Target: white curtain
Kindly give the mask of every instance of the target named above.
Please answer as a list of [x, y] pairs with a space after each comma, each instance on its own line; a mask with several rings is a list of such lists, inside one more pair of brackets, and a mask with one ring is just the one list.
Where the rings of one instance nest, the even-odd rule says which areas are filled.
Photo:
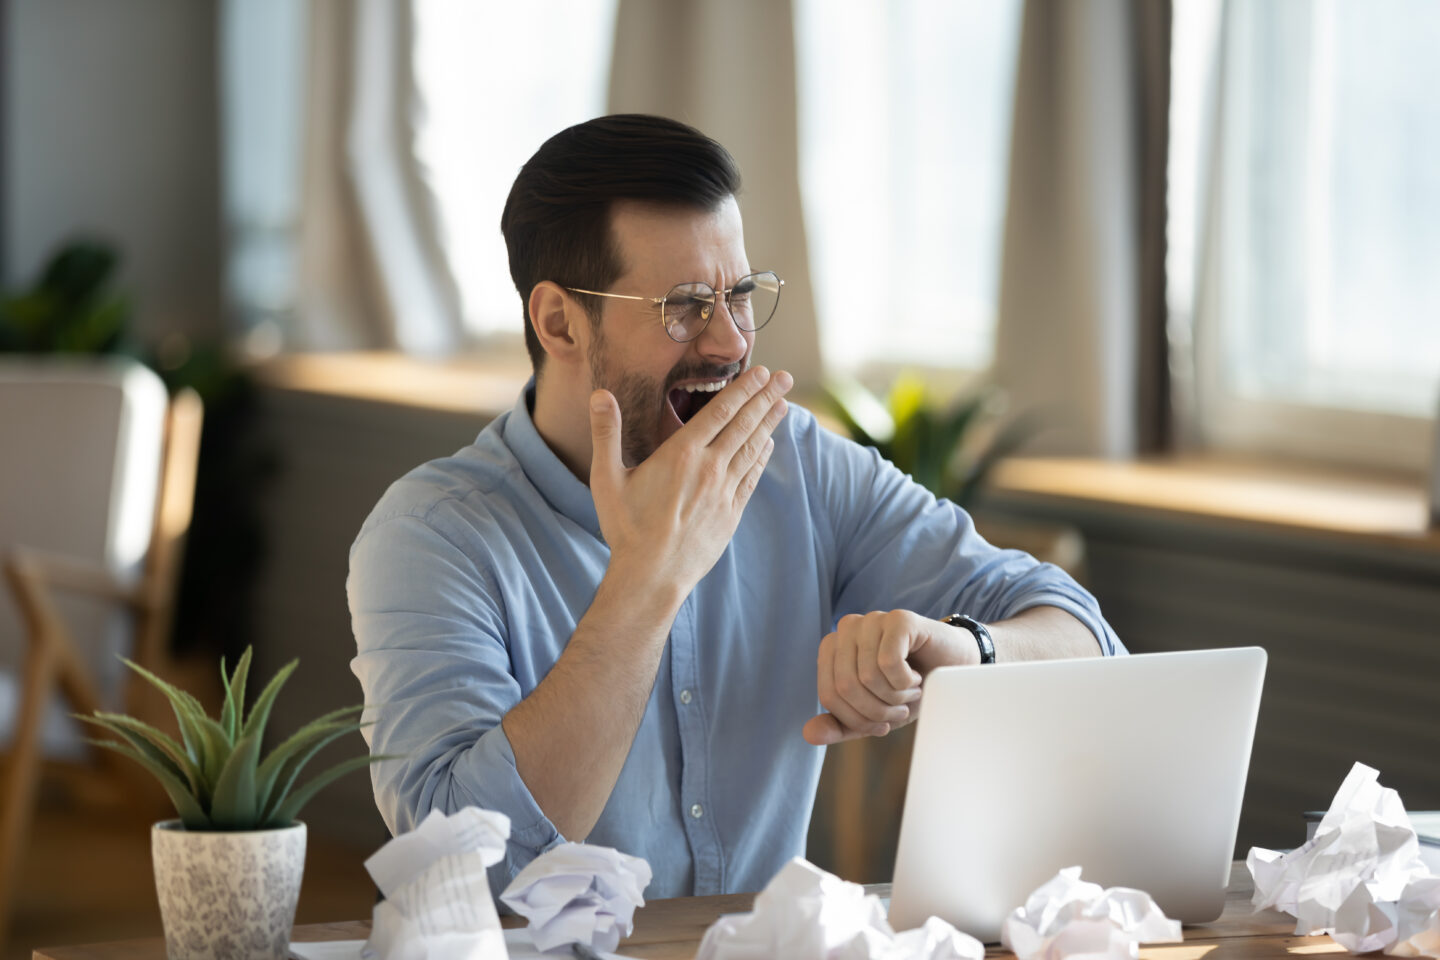
[[[1158, 211], [1144, 198], [1155, 189], [1154, 175], [1147, 178], [1147, 147], [1155, 139], [1142, 114], [1143, 43], [1167, 47], [1168, 30], [1145, 30], [1144, 7], [1129, 0], [1028, 0], [1022, 24], [996, 349], [996, 378], [1009, 394], [1012, 408], [1035, 413], [1049, 427], [1029, 449], [1050, 454], [1128, 457], [1142, 449], [1140, 428], [1142, 333], [1147, 322], [1163, 323], [1163, 290], [1151, 279], [1163, 266], [1154, 254], [1160, 241], [1153, 226]], [[1147, 338], [1148, 363], [1163, 362], [1163, 344]]]
[[790, 0], [620, 0], [610, 90], [610, 111], [657, 113], [692, 124], [727, 147], [736, 158], [742, 173], [741, 205], [748, 256], [756, 269], [773, 269], [787, 281], [779, 314], [757, 339], [756, 361], [789, 370], [802, 388], [820, 383], [820, 353], [799, 188], [794, 36]]
[[444, 354], [460, 344], [459, 295], [441, 249], [433, 201], [415, 158], [413, 128], [419, 107], [410, 63], [413, 9], [408, 0], [226, 0], [222, 16], [229, 297], [240, 327], [253, 349], [265, 344], [299, 350], [399, 348], [413, 353]]

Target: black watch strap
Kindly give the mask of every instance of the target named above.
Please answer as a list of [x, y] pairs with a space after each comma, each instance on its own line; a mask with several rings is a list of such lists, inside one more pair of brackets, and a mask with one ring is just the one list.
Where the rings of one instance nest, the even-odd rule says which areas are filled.
[[992, 636], [984, 624], [965, 614], [952, 614], [941, 619], [941, 622], [969, 630], [974, 636], [979, 647], [981, 664], [992, 664], [996, 662], [996, 653]]

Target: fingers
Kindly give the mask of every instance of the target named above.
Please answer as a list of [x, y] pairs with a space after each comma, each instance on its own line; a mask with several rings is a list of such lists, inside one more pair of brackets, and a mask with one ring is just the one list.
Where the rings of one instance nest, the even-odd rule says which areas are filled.
[[757, 487], [764, 470], [769, 461], [775, 446], [773, 438], [767, 438], [757, 461], [752, 465], [743, 479], [737, 486], [734, 503], [737, 509], [743, 509]]
[[[894, 611], [885, 614], [875, 613], [868, 616], [848, 615], [839, 622], [838, 631], [845, 645], [855, 649], [854, 666], [855, 682], [863, 692], [893, 708], [912, 702], [919, 697], [920, 675], [909, 666], [907, 659], [911, 651], [913, 633], [903, 611]], [[837, 668], [837, 686], [841, 695], [858, 708], [864, 710], [862, 700], [848, 694], [844, 684], [838, 682], [841, 668]], [[875, 719], [893, 723], [897, 714], [892, 709], [883, 715], [865, 714]], [[848, 655], [842, 659], [846, 670], [851, 661]]]
[[769, 369], [760, 365], [743, 372], [715, 396], [686, 424], [684, 429], [696, 435], [702, 444], [710, 444], [740, 411], [751, 398], [762, 391], [772, 378]]
[[862, 735], [882, 736], [889, 732], [889, 722], [902, 720], [907, 714], [902, 707], [894, 707], [875, 696], [861, 685], [856, 675], [855, 647], [841, 642], [838, 634], [829, 634], [822, 640], [817, 661], [817, 688], [821, 705], [845, 727]]
[[[743, 445], [750, 441], [750, 456], [741, 466], [746, 469], [754, 460], [763, 441], [780, 421], [788, 408], [782, 399], [794, 384], [789, 372], [780, 371], [773, 376], [762, 366], [749, 371], [723, 390], [692, 419], [691, 424], [701, 421], [704, 440], [716, 455], [728, 463]], [[772, 424], [757, 437], [753, 437], [767, 420]]]
[[[890, 703], [909, 703], [918, 698], [922, 676], [908, 662], [912, 646], [912, 636], [908, 625], [888, 614], [882, 621], [882, 626], [872, 658], [862, 659], [862, 664], [867, 662], [873, 664], [873, 672], [861, 671], [861, 677], [868, 687]], [[885, 697], [879, 692], [878, 686], [898, 693], [903, 692], [908, 696], [898, 700]]]
[[822, 746], [859, 738], [865, 735], [844, 727], [832, 714], [824, 713], [813, 717], [802, 726], [802, 735], [805, 740], [813, 745]]
[[[751, 469], [762, 456], [767, 460], [773, 444], [773, 433], [788, 412], [788, 404], [784, 399], [778, 398], [762, 414], [759, 422], [731, 456], [729, 470], [732, 476], [742, 475]], [[739, 427], [746, 414], [742, 413], [712, 446], [719, 456], [725, 456], [729, 430]], [[767, 400], [770, 393], [768, 387], [747, 404], [746, 411], [753, 405]], [[789, 376], [783, 372], [777, 376]]]
[[592, 456], [590, 477], [592, 489], [601, 488], [612, 489], [620, 483], [624, 473], [621, 438], [621, 413], [613, 396], [609, 391], [601, 389], [593, 392], [590, 399], [590, 413], [592, 440]]
[[793, 385], [793, 380], [788, 372], [781, 370], [769, 379], [763, 388], [748, 400], [722, 430], [711, 445], [718, 455], [740, 461], [743, 466], [753, 461], [760, 444], [772, 433], [788, 412], [788, 404], [783, 398]]

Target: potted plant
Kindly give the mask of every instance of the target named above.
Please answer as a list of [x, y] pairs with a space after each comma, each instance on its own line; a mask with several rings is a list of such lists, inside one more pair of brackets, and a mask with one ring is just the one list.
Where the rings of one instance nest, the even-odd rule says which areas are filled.
[[152, 857], [169, 960], [212, 960], [219, 957], [276, 960], [286, 959], [304, 864], [307, 826], [296, 818], [302, 807], [322, 788], [348, 772], [385, 758], [365, 755], [338, 763], [297, 787], [297, 777], [319, 750], [343, 735], [361, 729], [359, 705], [339, 709], [311, 721], [262, 758], [262, 742], [272, 705], [299, 661], [287, 663], [264, 687], [247, 713], [243, 708], [252, 652], [248, 647], [229, 676], [221, 660], [224, 700], [219, 719], [209, 716], [195, 698], [128, 660], [126, 664], [159, 689], [173, 706], [181, 740], [129, 715], [101, 712], [78, 718], [105, 729], [120, 739], [91, 739], [92, 744], [130, 757], [155, 776], [175, 806], [180, 818], [155, 824], [152, 830]]
[[881, 455], [934, 494], [969, 508], [995, 463], [1014, 452], [1036, 433], [1032, 420], [1023, 416], [1002, 426], [997, 422], [1004, 409], [1004, 396], [996, 387], [986, 387], [943, 408], [932, 399], [923, 380], [913, 375], [902, 375], [892, 385], [887, 402], [883, 402], [857, 381], [838, 377], [828, 380], [824, 389], [828, 408], [857, 443], [875, 448]]

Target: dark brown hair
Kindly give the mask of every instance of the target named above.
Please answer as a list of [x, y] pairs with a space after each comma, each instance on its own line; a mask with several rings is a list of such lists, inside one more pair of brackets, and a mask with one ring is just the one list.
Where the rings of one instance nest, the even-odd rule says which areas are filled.
[[[507, 198], [501, 220], [512, 278], [521, 298], [525, 322], [526, 347], [537, 374], [546, 356], [528, 317], [528, 298], [536, 284], [548, 280], [566, 286], [606, 291], [623, 270], [610, 230], [610, 212], [615, 200], [637, 200], [711, 210], [740, 189], [738, 165], [724, 147], [691, 126], [663, 117], [638, 114], [621, 114], [597, 118], [566, 129], [548, 139], [522, 167]], [[599, 318], [599, 298], [579, 295], [593, 321]]]

